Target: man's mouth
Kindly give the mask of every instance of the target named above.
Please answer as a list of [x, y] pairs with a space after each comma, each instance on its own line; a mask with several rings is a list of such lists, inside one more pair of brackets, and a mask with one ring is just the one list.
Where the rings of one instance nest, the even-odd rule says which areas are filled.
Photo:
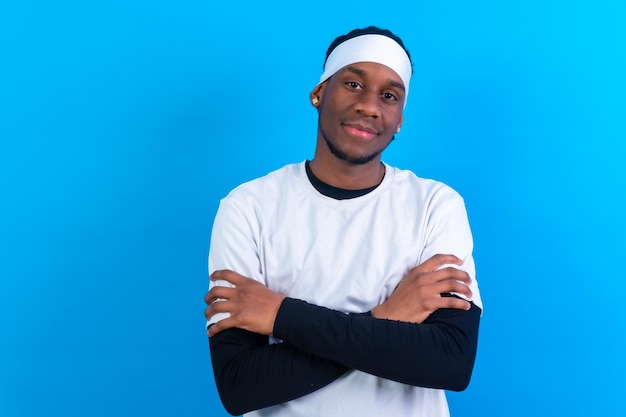
[[345, 130], [352, 135], [358, 137], [366, 139], [371, 139], [378, 135], [378, 131], [370, 126], [358, 123], [342, 123]]

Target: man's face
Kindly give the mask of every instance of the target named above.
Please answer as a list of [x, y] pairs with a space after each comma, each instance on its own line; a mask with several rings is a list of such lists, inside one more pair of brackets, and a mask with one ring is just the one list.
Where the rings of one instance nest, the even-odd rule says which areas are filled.
[[[358, 62], [342, 68], [328, 80], [314, 89], [310, 96], [319, 97], [318, 147], [326, 147], [326, 152], [343, 161], [353, 164], [365, 164], [378, 158], [391, 141], [396, 130], [401, 125], [405, 93], [402, 81], [396, 73], [385, 65], [369, 62]], [[326, 145], [320, 143], [322, 139]]]

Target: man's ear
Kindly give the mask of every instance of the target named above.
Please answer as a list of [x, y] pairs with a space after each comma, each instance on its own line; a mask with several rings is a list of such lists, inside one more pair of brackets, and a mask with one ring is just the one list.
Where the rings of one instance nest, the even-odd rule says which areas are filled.
[[403, 112], [400, 116], [398, 124], [397, 123], [396, 133], [399, 133], [402, 125], [403, 123]]
[[326, 82], [319, 84], [311, 91], [310, 95], [310, 99], [311, 103], [314, 107], [318, 108], [322, 100], [323, 94], [325, 88]]

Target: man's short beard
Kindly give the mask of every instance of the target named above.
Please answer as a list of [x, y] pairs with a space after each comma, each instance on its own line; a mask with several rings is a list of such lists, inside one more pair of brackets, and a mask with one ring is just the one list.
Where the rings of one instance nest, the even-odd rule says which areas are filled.
[[[328, 138], [324, 130], [320, 128], [320, 131], [323, 138], [330, 151], [334, 156], [343, 161], [356, 165], [364, 165], [368, 163], [377, 157], [381, 154], [382, 150], [376, 152], [372, 154], [364, 156], [359, 156], [353, 157], [342, 151], [335, 146]], [[394, 140], [393, 136], [391, 140]]]

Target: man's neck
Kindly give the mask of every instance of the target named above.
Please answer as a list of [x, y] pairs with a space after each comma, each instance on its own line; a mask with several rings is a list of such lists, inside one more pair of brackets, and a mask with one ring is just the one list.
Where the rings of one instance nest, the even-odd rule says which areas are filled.
[[377, 188], [380, 184], [363, 189], [350, 190], [332, 186], [322, 181], [313, 174], [310, 168], [310, 161], [307, 160], [305, 164], [306, 173], [309, 180], [315, 189], [322, 194], [337, 200], [343, 200], [356, 198], [368, 194]]
[[332, 186], [348, 190], [358, 190], [376, 186], [382, 182], [385, 174], [385, 167], [378, 158], [365, 164], [354, 164], [344, 161], [337, 160], [331, 162], [327, 162], [319, 158], [314, 158], [309, 165], [312, 172], [316, 177], [325, 183]]

